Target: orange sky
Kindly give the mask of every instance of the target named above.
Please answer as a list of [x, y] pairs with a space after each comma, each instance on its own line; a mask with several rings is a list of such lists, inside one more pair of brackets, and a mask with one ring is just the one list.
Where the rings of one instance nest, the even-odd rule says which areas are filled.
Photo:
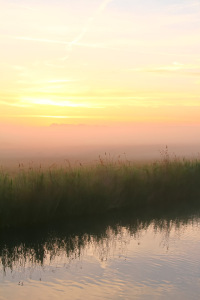
[[1, 70], [0, 87], [0, 123], [7, 123], [40, 126], [54, 123], [61, 124], [102, 124], [136, 122], [184, 122], [191, 123], [200, 121], [200, 41], [199, 37], [200, 23], [200, 1], [190, 0], [169, 0], [165, 1], [147, 0], [134, 1], [130, 0], [77, 0], [73, 1], [65, 0], [40, 1], [36, 0], [1, 0], [0, 23], [0, 46], [1, 50], [0, 63]]

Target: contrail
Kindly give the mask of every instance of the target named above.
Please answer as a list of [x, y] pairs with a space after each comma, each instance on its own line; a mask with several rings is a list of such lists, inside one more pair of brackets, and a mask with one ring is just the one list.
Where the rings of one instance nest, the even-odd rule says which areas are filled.
[[74, 40], [69, 43], [69, 47], [67, 47], [67, 49], [68, 51], [70, 47], [71, 48], [72, 45], [77, 43], [78, 42], [84, 37], [88, 30], [90, 26], [99, 14], [103, 12], [106, 8], [109, 3], [115, 0], [104, 0], [98, 7], [96, 11], [93, 16], [91, 16], [88, 20], [86, 24], [82, 29], [79, 35], [75, 38], [74, 39]]
[[110, 2], [115, 1], [113, 0], [104, 0], [99, 7], [97, 11], [100, 12], [102, 12], [107, 6]]

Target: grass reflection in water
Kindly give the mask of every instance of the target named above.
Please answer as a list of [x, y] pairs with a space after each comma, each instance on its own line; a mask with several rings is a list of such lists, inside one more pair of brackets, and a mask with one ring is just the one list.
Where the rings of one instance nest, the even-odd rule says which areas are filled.
[[138, 211], [136, 214], [126, 212], [122, 213], [110, 213], [112, 214], [86, 219], [82, 218], [79, 222], [75, 221], [65, 222], [55, 224], [49, 227], [32, 228], [21, 230], [7, 230], [1, 233], [0, 254], [1, 267], [5, 274], [8, 269], [12, 270], [18, 267], [27, 267], [31, 268], [38, 265], [42, 266], [53, 263], [59, 257], [64, 257], [65, 263], [69, 263], [74, 260], [79, 259], [84, 255], [85, 249], [92, 247], [101, 261], [106, 261], [114, 250], [117, 244], [120, 245], [121, 251], [129, 241], [131, 237], [140, 243], [141, 232], [145, 233], [150, 227], [155, 233], [162, 232], [163, 242], [167, 246], [170, 232], [175, 230], [177, 232], [193, 222], [198, 222], [198, 217], [191, 217], [192, 211], [186, 213], [184, 212], [181, 213], [176, 211], [163, 215], [156, 214], [151, 212], [145, 214]]

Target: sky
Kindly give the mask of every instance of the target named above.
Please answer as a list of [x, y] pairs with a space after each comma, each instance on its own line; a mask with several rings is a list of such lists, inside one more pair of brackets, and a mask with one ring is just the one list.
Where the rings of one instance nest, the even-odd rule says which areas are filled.
[[0, 47], [1, 51], [0, 60], [0, 124], [10, 124], [28, 126], [49, 126], [53, 124], [74, 124], [101, 125], [143, 123], [192, 124], [200, 122], [200, 0], [94, 0], [0, 0]]

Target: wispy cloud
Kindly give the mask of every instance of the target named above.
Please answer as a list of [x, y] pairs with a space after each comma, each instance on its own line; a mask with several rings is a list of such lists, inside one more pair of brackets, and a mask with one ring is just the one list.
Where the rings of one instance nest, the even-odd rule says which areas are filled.
[[180, 11], [180, 10], [193, 8], [200, 7], [200, 2], [198, 1], [191, 1], [188, 3], [183, 3], [168, 5], [170, 6], [166, 7], [166, 11]]
[[51, 84], [51, 87], [54, 88], [57, 84], [62, 85], [64, 85], [68, 83], [77, 82], [82, 80], [80, 79], [62, 78], [55, 78], [43, 80], [33, 80], [31, 77], [31, 80], [29, 75], [28, 77], [28, 72], [24, 73], [24, 70], [26, 69], [15, 69], [19, 71], [19, 76], [22, 77], [23, 77], [16, 81], [19, 84], [23, 85], [24, 87], [28, 85], [30, 88], [36, 86], [36, 85], [41, 87], [42, 86], [45, 88], [47, 88], [47, 84]]
[[18, 36], [13, 38], [16, 38], [14, 39], [29, 41], [37, 42], [48, 43], [60, 44], [65, 45], [70, 45], [70, 42], [56, 40], [52, 40], [40, 38], [36, 38], [24, 36]]
[[66, 79], [54, 79], [46, 81], [49, 83], [59, 83], [74, 82], [78, 80]]
[[96, 115], [92, 116], [84, 115], [9, 115], [9, 117], [20, 118], [45, 118], [62, 119], [100, 119], [103, 117]]
[[[59, 40], [54, 40], [42, 38], [37, 38], [25, 36], [18, 36], [16, 37], [10, 36], [10, 38], [15, 38], [13, 39], [28, 41], [33, 42], [46, 43], [57, 44], [66, 45], [68, 50], [71, 49], [72, 45], [77, 47], [94, 48], [111, 49], [115, 50], [114, 49], [101, 43], [83, 43], [77, 42], [82, 39], [80, 38], [79, 38], [70, 42], [63, 41]], [[65, 60], [63, 59], [61, 58], [61, 60]], [[49, 66], [51, 65], [53, 64], [49, 64]]]
[[21, 102], [30, 105], [28, 104], [35, 105], [40, 105], [51, 106], [64, 107], [68, 107], [79, 108], [77, 107], [86, 108], [103, 108], [103, 106], [98, 104], [94, 104], [86, 102], [82, 103], [78, 103], [75, 101], [64, 100], [62, 101], [57, 101], [50, 99], [42, 99], [37, 98], [35, 99], [26, 97], [21, 99]]
[[200, 76], [200, 65], [192, 64], [183, 64], [176, 62], [172, 63], [174, 64], [168, 65], [155, 67], [151, 67], [137, 68], [127, 69], [127, 71], [142, 72], [162, 73], [176, 73], [178, 72], [183, 74]]
[[12, 5], [15, 9], [16, 8], [27, 10], [36, 11], [38, 10], [36, 8], [32, 6], [24, 5], [17, 3], [11, 3], [11, 7]]
[[62, 65], [60, 65], [52, 63], [48, 61], [44, 62], [44, 65], [50, 68], [55, 68], [53, 69], [57, 68], [55, 69], [61, 69], [66, 68]]
[[33, 106], [37, 105], [44, 106], [53, 106], [61, 108], [67, 107], [72, 108], [100, 109], [115, 108], [119, 109], [125, 106], [130, 108], [133, 107], [156, 107], [179, 106], [200, 106], [199, 97], [198, 95], [182, 95], [176, 96], [176, 101], [174, 101], [174, 94], [154, 94], [150, 96], [124, 96], [126, 97], [120, 96], [112, 97], [107, 96], [97, 97], [75, 97], [63, 100], [62, 98], [58, 100], [59, 97], [56, 97], [56, 100], [52, 99], [38, 98], [33, 98], [25, 97], [27, 98], [22, 98], [20, 103], [24, 103]]
[[17, 102], [0, 101], [0, 105], [8, 106], [15, 107], [23, 108], [24, 106], [24, 108], [27, 107], [31, 107], [31, 105], [30, 104]]

